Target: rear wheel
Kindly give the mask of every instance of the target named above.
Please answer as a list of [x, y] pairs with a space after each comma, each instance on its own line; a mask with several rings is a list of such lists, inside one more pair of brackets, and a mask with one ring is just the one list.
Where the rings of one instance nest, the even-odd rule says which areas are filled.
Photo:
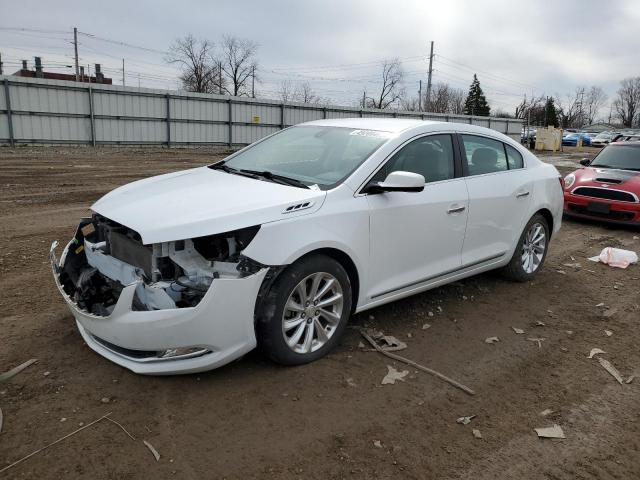
[[336, 345], [345, 328], [351, 309], [352, 290], [348, 275], [340, 263], [329, 257], [322, 255], [312, 255], [290, 266], [275, 281], [265, 299], [258, 315], [257, 333], [260, 347], [272, 360], [285, 365], [294, 365], [307, 363], [323, 357]]
[[510, 279], [521, 282], [529, 281], [534, 278], [537, 273], [542, 267], [546, 258], [549, 243], [550, 235], [549, 227], [546, 219], [540, 214], [535, 214], [527, 224], [519, 240], [510, 263], [504, 267], [503, 272]]

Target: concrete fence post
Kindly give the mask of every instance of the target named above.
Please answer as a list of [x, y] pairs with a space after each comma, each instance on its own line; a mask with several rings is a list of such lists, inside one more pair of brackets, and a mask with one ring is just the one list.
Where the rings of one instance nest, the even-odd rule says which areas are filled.
[[285, 105], [286, 104], [282, 103], [280, 105], [280, 128], [281, 130], [285, 128]]
[[3, 82], [4, 84], [4, 89], [6, 109], [8, 122], [9, 138], [9, 142], [12, 147], [14, 146], [15, 142], [12, 117], [9, 82], [6, 77]]
[[94, 148], [96, 146], [95, 123], [94, 115], [93, 92], [91, 85], [88, 86], [89, 104], [90, 130], [90, 134], [91, 144]]
[[233, 143], [233, 124], [232, 111], [233, 109], [232, 104], [232, 100], [233, 99], [229, 98], [228, 103], [228, 147], [232, 149]]
[[171, 148], [171, 123], [170, 100], [170, 94], [166, 94], [165, 96], [166, 100], [166, 130], [167, 146]]

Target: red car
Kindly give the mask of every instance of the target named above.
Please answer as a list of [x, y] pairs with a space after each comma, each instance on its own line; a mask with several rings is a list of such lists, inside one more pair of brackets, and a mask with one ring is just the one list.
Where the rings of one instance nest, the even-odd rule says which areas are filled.
[[584, 159], [580, 162], [584, 167], [566, 176], [564, 180], [564, 213], [569, 216], [602, 220], [614, 223], [640, 226], [640, 142], [624, 142], [608, 144], [593, 160]]

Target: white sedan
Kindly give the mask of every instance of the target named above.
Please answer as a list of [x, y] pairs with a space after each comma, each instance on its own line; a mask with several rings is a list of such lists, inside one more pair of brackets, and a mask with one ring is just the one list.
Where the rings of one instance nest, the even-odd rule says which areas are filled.
[[52, 244], [51, 257], [55, 281], [77, 322], [80, 333], [93, 350], [131, 371], [147, 374], [172, 374], [202, 371], [226, 364], [258, 346], [272, 359], [287, 366], [313, 361], [328, 353], [340, 339], [350, 315], [497, 267], [517, 281], [531, 280], [542, 267], [552, 236], [561, 226], [563, 197], [559, 173], [511, 139], [495, 131], [471, 125], [411, 120], [359, 118], [315, 121], [288, 128], [254, 143], [217, 164], [144, 179], [111, 191], [92, 206], [92, 217], [82, 219], [75, 234], [58, 259]]

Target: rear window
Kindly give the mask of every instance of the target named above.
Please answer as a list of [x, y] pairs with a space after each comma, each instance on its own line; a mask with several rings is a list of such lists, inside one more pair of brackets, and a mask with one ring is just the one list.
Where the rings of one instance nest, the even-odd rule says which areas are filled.
[[524, 164], [522, 155], [513, 147], [509, 145], [505, 144], [507, 156], [508, 165], [509, 169], [514, 169], [523, 168]]

